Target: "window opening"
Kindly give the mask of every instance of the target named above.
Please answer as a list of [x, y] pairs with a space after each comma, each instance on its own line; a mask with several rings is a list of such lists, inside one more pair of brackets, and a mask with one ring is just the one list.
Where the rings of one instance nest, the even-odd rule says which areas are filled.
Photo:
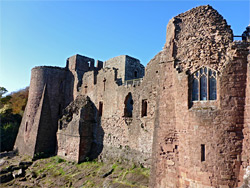
[[106, 79], [105, 77], [103, 81], [104, 85], [104, 90], [105, 92], [105, 87]]
[[133, 103], [132, 94], [129, 92], [125, 99], [124, 104], [125, 104], [124, 111], [124, 117], [132, 117], [133, 105]]
[[103, 110], [103, 102], [100, 101], [99, 104], [99, 108], [98, 112], [100, 117], [102, 116]]
[[137, 76], [137, 71], [134, 72], [134, 77], [137, 78], [138, 74]]
[[28, 122], [26, 122], [25, 127], [25, 132], [27, 132], [28, 126]]
[[85, 88], [85, 94], [87, 94], [87, 90], [88, 86], [83, 87]]
[[145, 99], [143, 100], [142, 101], [142, 110], [141, 113], [142, 111], [141, 117], [147, 116], [147, 100]]
[[201, 68], [201, 69], [192, 74], [192, 101], [196, 101], [215, 100], [217, 99], [216, 80], [216, 71], [214, 71], [208, 68], [204, 67]]
[[201, 162], [205, 161], [205, 145], [203, 144], [201, 144]]

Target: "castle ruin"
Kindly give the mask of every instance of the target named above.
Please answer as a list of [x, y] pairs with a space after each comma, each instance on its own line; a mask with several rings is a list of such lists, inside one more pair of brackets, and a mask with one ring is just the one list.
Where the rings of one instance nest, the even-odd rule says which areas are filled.
[[106, 61], [96, 61], [96, 67], [94, 59], [78, 55], [68, 58], [65, 68], [43, 66], [32, 68], [29, 97], [15, 145], [19, 153], [33, 156], [41, 152], [54, 153], [68, 160], [80, 162], [87, 158], [103, 160], [119, 160], [123, 162], [133, 162], [151, 168], [151, 187], [198, 187], [209, 188], [213, 187], [228, 188], [240, 186], [243, 181], [243, 176], [246, 169], [250, 164], [250, 78], [249, 31], [244, 33], [243, 41], [233, 41], [233, 32], [223, 17], [215, 10], [210, 5], [194, 8], [171, 19], [167, 26], [166, 42], [164, 48], [144, 67], [139, 60], [126, 55], [115, 57]]

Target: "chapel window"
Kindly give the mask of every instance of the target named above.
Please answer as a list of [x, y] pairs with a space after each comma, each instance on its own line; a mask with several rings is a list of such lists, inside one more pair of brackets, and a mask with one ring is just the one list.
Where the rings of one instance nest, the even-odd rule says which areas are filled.
[[215, 100], [217, 99], [216, 82], [216, 78], [217, 74], [216, 71], [213, 70], [206, 67], [202, 67], [201, 69], [192, 74], [192, 101], [198, 101]]

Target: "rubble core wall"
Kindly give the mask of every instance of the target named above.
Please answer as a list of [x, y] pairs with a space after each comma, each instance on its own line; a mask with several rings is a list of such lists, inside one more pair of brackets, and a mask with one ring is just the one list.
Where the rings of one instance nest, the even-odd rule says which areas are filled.
[[95, 122], [96, 114], [96, 108], [92, 102], [89, 98], [83, 95], [79, 95], [76, 100], [71, 103], [66, 108], [63, 115], [58, 122], [57, 141], [57, 155], [68, 160], [79, 162], [83, 161], [90, 157], [91, 148], [93, 141], [93, 130], [96, 125], [96, 120]]

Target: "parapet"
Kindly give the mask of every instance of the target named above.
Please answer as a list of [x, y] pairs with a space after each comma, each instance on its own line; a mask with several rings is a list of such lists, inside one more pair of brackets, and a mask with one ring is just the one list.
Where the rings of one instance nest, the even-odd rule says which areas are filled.
[[129, 56], [127, 55], [121, 55], [116, 57], [115, 57], [108, 60], [104, 62], [104, 68], [116, 68], [118, 71], [117, 75], [117, 79], [121, 79], [123, 83], [124, 82], [127, 80], [138, 79], [136, 78], [141, 78], [144, 76], [145, 72], [145, 67], [139, 62], [141, 61], [137, 59]]
[[66, 68], [69, 70], [74, 71], [78, 70], [79, 71], [85, 71], [83, 72], [89, 71], [92, 67], [94, 70], [94, 59], [76, 54], [77, 55], [72, 56], [67, 59], [67, 63]]

